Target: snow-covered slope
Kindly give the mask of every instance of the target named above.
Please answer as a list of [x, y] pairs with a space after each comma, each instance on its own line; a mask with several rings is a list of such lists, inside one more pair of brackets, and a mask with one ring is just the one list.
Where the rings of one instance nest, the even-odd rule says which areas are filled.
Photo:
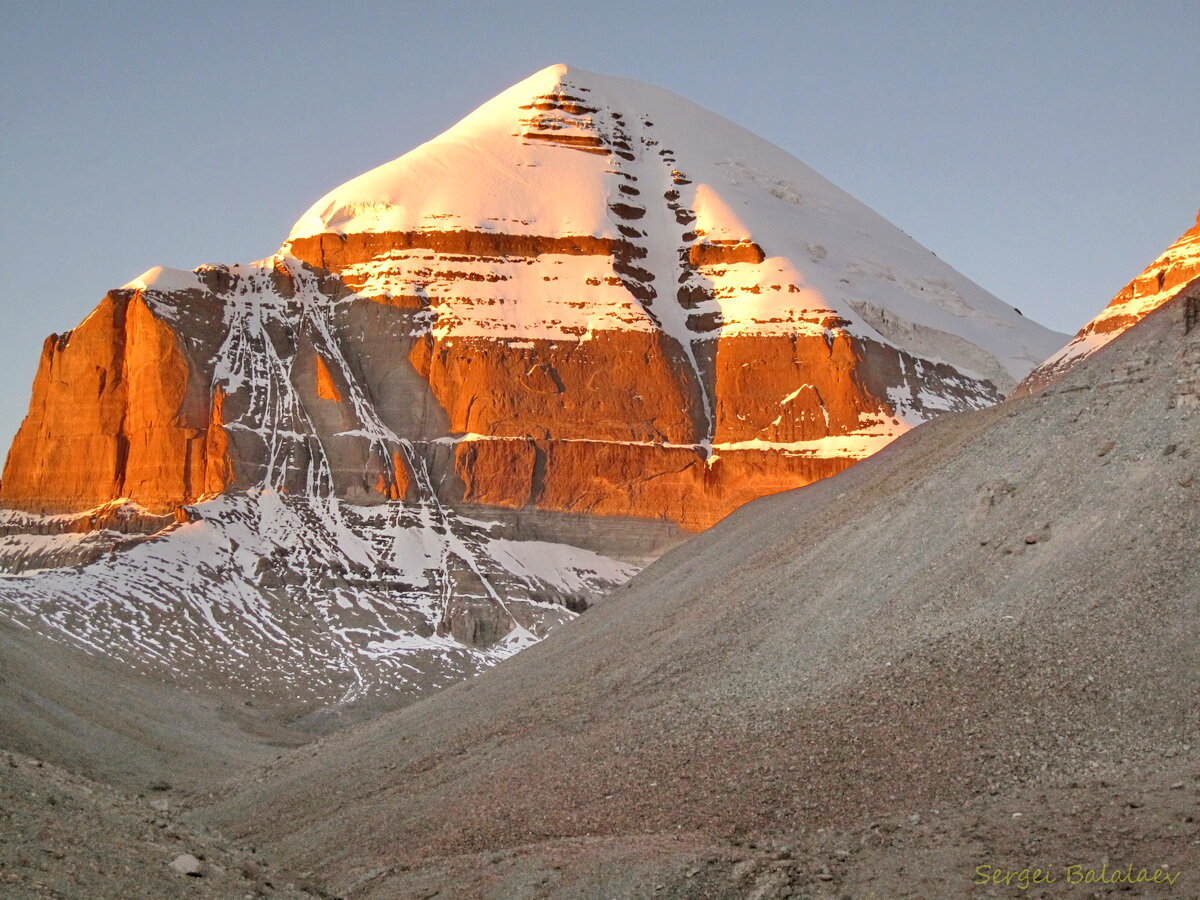
[[[72, 523], [0, 510], [0, 529], [14, 532], [0, 538], [0, 566], [44, 565], [0, 578], [0, 599], [5, 615], [34, 629], [68, 636], [72, 642], [151, 673], [198, 686], [215, 686], [285, 703], [332, 705], [374, 695], [411, 700], [429, 688], [465, 678], [541, 639], [554, 626], [570, 618], [590, 600], [631, 575], [637, 568], [575, 546], [522, 538], [510, 526], [458, 516], [427, 495], [418, 503], [355, 507], [330, 496], [297, 496], [266, 489], [213, 499], [190, 509], [194, 521], [170, 525], [150, 537], [135, 538], [116, 532], [53, 533]], [[88, 565], [62, 565], [72, 559], [90, 559]], [[52, 534], [30, 534], [38, 525]]]
[[[400, 436], [382, 421], [349, 339], [371, 305], [293, 259], [240, 266], [151, 270], [111, 295], [67, 340], [50, 370], [66, 374], [68, 388], [80, 386], [70, 373], [97, 365], [89, 347], [120, 345], [123, 355], [101, 370], [100, 383], [125, 383], [125, 407], [101, 419], [151, 422], [164, 414], [144, 395], [168, 388], [173, 367], [201, 380], [206, 430], [190, 429], [184, 415], [194, 383], [173, 400], [188, 464], [183, 476], [204, 490], [194, 501], [148, 509], [121, 493], [160, 477], [176, 446], [136, 430], [116, 437], [127, 467], [112, 484], [87, 484], [118, 496], [95, 508], [56, 514], [0, 508], [0, 608], [8, 618], [155, 675], [306, 707], [327, 706], [385, 694], [393, 704], [470, 675], [538, 640], [636, 571], [641, 557], [663, 540], [658, 527], [644, 540], [636, 523], [626, 528], [633, 542], [593, 535], [578, 523], [453, 508], [445, 500], [444, 444]], [[174, 364], [146, 334], [164, 326], [179, 340]], [[87, 476], [86, 459], [64, 460], [68, 477]], [[337, 401], [320, 397], [322, 372]]]

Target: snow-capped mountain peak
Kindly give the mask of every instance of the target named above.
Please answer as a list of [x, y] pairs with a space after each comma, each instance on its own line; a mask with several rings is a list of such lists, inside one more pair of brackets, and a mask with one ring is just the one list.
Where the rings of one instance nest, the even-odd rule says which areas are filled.
[[254, 264], [151, 270], [107, 295], [74, 331], [47, 339], [29, 410], [0, 479], [0, 612], [173, 679], [225, 680], [246, 691], [302, 696], [323, 703], [370, 694], [407, 695], [463, 677], [535, 640], [689, 532], [706, 528], [745, 502], [836, 474], [935, 414], [985, 406], [1064, 340], [1019, 315], [782, 149], [674, 94], [636, 82], [553, 65], [503, 92], [434, 140], [329, 192], [301, 218], [277, 255]]

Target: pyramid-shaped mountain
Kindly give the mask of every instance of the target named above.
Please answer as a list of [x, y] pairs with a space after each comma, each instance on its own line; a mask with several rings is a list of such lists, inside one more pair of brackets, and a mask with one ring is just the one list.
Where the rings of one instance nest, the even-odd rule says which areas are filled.
[[75, 330], [47, 339], [29, 408], [0, 480], [2, 612], [153, 670], [323, 701], [453, 680], [526, 645], [689, 532], [705, 528], [746, 501], [837, 473], [938, 412], [988, 406], [1064, 341], [967, 280], [893, 226], [780, 149], [682, 98], [636, 82], [553, 65], [499, 95], [435, 140], [328, 193], [301, 218], [276, 256], [250, 265], [202, 266], [191, 272], [155, 269], [109, 294]]

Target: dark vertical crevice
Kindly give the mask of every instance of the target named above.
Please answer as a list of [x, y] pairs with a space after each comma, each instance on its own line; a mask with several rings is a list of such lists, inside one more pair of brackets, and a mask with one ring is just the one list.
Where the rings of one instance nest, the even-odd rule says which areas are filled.
[[109, 295], [113, 301], [113, 344], [112, 363], [115, 379], [112, 385], [113, 401], [119, 405], [120, 414], [116, 428], [113, 482], [115, 495], [112, 500], [125, 496], [130, 448], [130, 442], [126, 432], [129, 410], [129, 380], [127, 351], [128, 337], [127, 330], [128, 306], [133, 296], [132, 292], [113, 292]]
[[547, 452], [537, 441], [533, 441], [535, 456], [531, 479], [529, 496], [527, 504], [534, 507], [538, 506], [545, 480], [547, 465]]

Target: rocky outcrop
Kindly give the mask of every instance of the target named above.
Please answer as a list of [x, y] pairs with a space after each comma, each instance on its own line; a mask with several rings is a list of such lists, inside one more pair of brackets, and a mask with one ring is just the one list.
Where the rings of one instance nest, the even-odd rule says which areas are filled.
[[44, 345], [28, 414], [15, 439], [0, 482], [0, 500], [4, 505], [42, 512], [74, 512], [129, 497], [154, 512], [168, 511], [207, 495], [221, 492], [228, 482], [227, 440], [221, 420], [223, 397], [194, 374], [178, 336], [168, 323], [156, 316], [140, 290], [112, 291], [75, 331], [49, 337]]

